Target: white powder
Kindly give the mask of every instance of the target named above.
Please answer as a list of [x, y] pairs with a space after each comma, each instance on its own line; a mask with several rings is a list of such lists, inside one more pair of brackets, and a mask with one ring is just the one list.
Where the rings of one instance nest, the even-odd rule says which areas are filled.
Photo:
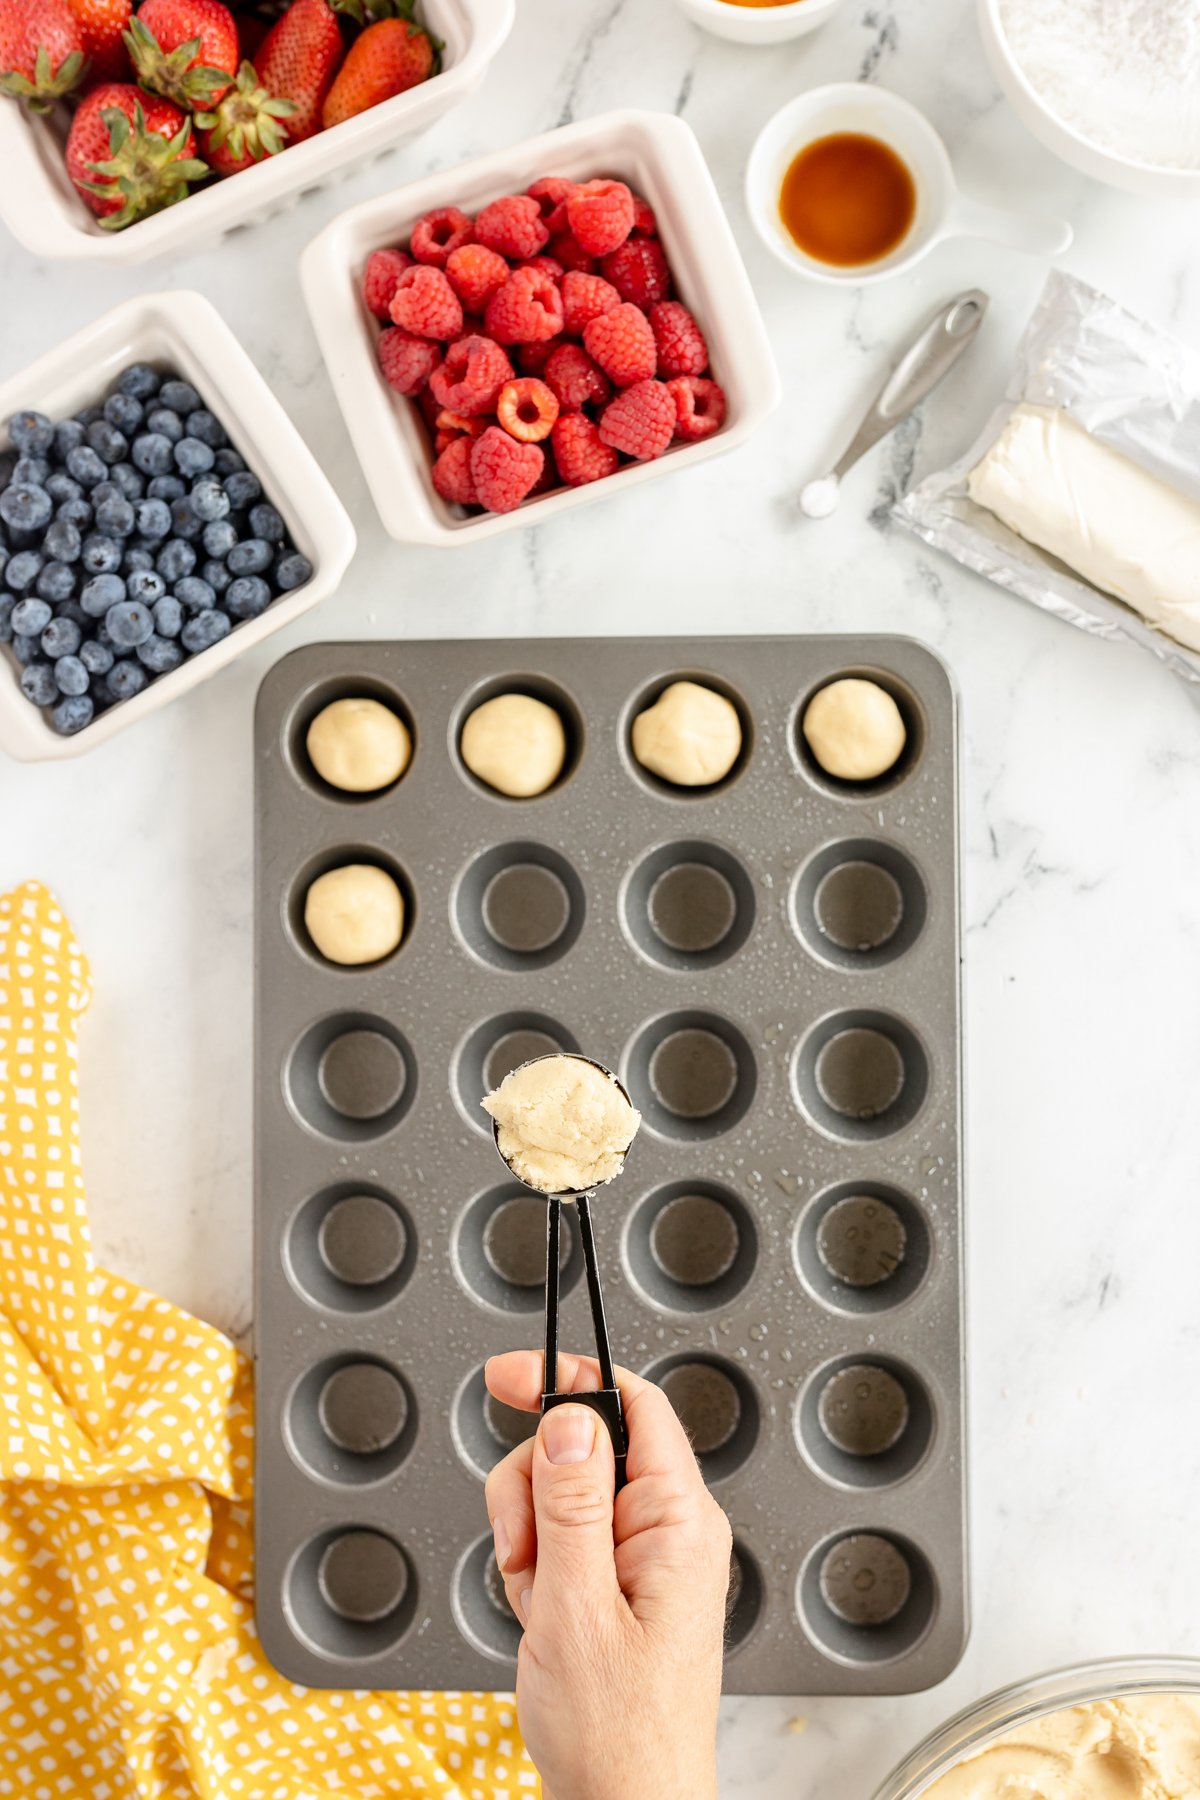
[[999, 0], [1000, 18], [1013, 55], [1034, 88], [1060, 120], [1102, 148], [1136, 161], [1168, 168], [1200, 169], [1200, 0]]

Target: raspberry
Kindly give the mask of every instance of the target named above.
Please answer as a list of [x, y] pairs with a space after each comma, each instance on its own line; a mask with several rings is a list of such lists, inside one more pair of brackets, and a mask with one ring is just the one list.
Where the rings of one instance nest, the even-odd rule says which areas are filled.
[[659, 372], [665, 377], [700, 376], [708, 366], [708, 350], [704, 336], [690, 312], [681, 303], [672, 301], [653, 305], [648, 314], [657, 347]]
[[485, 206], [475, 221], [475, 240], [512, 260], [518, 260], [536, 255], [547, 244], [550, 234], [542, 220], [538, 200], [527, 196], [505, 196]]
[[590, 403], [602, 404], [610, 397], [612, 389], [608, 379], [581, 346], [567, 342], [556, 349], [546, 363], [545, 380], [564, 410], [578, 410]]
[[564, 330], [568, 335], [581, 336], [588, 323], [620, 304], [621, 297], [615, 288], [600, 276], [572, 270], [564, 275], [561, 288], [564, 312]]
[[640, 460], [653, 460], [665, 452], [675, 433], [678, 415], [675, 398], [664, 383], [647, 379], [638, 382], [616, 397], [605, 410], [600, 420], [599, 431], [604, 444]]
[[594, 273], [597, 268], [597, 260], [582, 248], [569, 230], [554, 235], [548, 246], [549, 252], [566, 270]]
[[435, 435], [434, 442], [435, 457], [439, 457], [457, 438], [460, 434], [447, 430], [438, 430]]
[[517, 267], [521, 269], [532, 269], [558, 284], [562, 280], [564, 273], [563, 266], [548, 254], [542, 254], [519, 263]]
[[543, 469], [534, 485], [529, 491], [527, 498], [534, 498], [545, 492], [555, 489], [560, 485], [560, 479], [548, 440], [541, 447], [543, 451]]
[[385, 321], [390, 320], [390, 305], [401, 275], [412, 265], [412, 259], [404, 252], [396, 249], [386, 248], [372, 252], [366, 263], [363, 279], [363, 298], [370, 312], [376, 317]]
[[657, 239], [633, 237], [601, 261], [602, 272], [624, 299], [646, 310], [650, 305], [667, 300], [671, 286], [669, 269], [664, 251]]
[[467, 436], [455, 436], [438, 456], [432, 467], [432, 482], [437, 493], [447, 501], [463, 505], [478, 504], [478, 497], [471, 471], [472, 439]]
[[470, 242], [473, 228], [468, 216], [455, 207], [444, 207], [430, 212], [417, 221], [412, 230], [410, 241], [410, 252], [418, 262], [444, 268], [449, 257], [454, 251]]
[[515, 270], [505, 284], [489, 301], [485, 315], [486, 331], [498, 342], [506, 344], [537, 342], [558, 335], [563, 328], [563, 303], [558, 287], [535, 270]]
[[628, 303], [622, 303], [609, 312], [591, 321], [584, 330], [583, 339], [586, 350], [618, 387], [626, 387], [649, 379], [655, 374], [657, 363], [654, 335], [648, 320], [638, 308]]
[[536, 443], [549, 436], [560, 411], [559, 400], [547, 384], [529, 377], [507, 383], [498, 396], [496, 410], [498, 423], [512, 437], [522, 442]]
[[620, 465], [617, 452], [602, 441], [597, 425], [583, 413], [571, 412], [561, 415], [554, 428], [551, 439], [555, 459], [563, 481], [572, 486], [580, 486], [613, 474]]
[[567, 229], [566, 201], [577, 188], [577, 184], [564, 178], [550, 176], [541, 178], [530, 185], [526, 193], [538, 202], [540, 214], [547, 230], [552, 236]]
[[417, 335], [444, 341], [460, 337], [463, 327], [463, 307], [442, 270], [419, 264], [407, 269], [401, 276], [391, 305], [391, 315], [394, 323]]
[[679, 376], [666, 384], [676, 408], [676, 432], [679, 438], [688, 442], [700, 441], [716, 432], [724, 422], [727, 406], [724, 390], [714, 381], [688, 376]]
[[545, 457], [539, 445], [519, 443], [497, 426], [491, 426], [472, 444], [470, 468], [479, 503], [492, 512], [507, 512], [515, 509], [534, 487], [544, 471]]
[[507, 262], [496, 252], [473, 242], [453, 250], [446, 261], [445, 272], [451, 286], [466, 310], [481, 313], [494, 292], [507, 280], [510, 272]]
[[512, 366], [505, 352], [489, 338], [472, 334], [451, 346], [441, 367], [436, 370], [430, 388], [441, 407], [470, 417], [493, 411], [496, 395], [513, 374]]
[[516, 362], [523, 373], [540, 377], [544, 375], [546, 365], [552, 353], [566, 341], [562, 335], [535, 343], [523, 344], [516, 347]]
[[657, 237], [657, 221], [654, 211], [645, 199], [635, 193], [632, 196], [634, 207], [634, 223], [632, 229], [633, 236]]
[[487, 425], [487, 418], [479, 415], [469, 416], [442, 407], [437, 413], [435, 423], [438, 430], [451, 435], [464, 433], [473, 438], [481, 434]]
[[378, 360], [385, 379], [396, 391], [410, 397], [418, 394], [438, 368], [442, 354], [441, 346], [428, 339], [415, 336], [402, 328], [393, 326], [382, 331], [377, 344]]
[[593, 180], [581, 185], [566, 202], [569, 227], [583, 250], [599, 258], [616, 249], [630, 235], [635, 217], [632, 193], [623, 182], [609, 180]]

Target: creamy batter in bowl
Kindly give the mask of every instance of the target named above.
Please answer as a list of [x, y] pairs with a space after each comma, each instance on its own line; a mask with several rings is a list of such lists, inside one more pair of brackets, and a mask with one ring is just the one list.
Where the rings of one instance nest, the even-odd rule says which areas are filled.
[[1192, 1800], [1200, 1791], [1200, 1658], [1142, 1658], [1075, 1665], [1004, 1689], [975, 1704], [929, 1735], [877, 1790], [874, 1800]]

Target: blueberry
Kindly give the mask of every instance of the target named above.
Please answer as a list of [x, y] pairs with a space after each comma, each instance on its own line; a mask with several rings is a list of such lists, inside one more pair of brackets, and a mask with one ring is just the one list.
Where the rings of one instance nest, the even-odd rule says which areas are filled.
[[209, 648], [229, 634], [232, 627], [231, 620], [225, 612], [215, 608], [210, 608], [196, 615], [184, 627], [180, 638], [184, 648], [191, 654], [196, 654]]
[[245, 575], [233, 580], [224, 597], [223, 605], [233, 618], [239, 620], [257, 617], [269, 606], [272, 598], [271, 589], [259, 575]]
[[244, 471], [246, 467], [245, 461], [236, 450], [230, 447], [226, 447], [217, 450], [214, 460], [214, 471], [223, 478], [234, 472]]
[[201, 408], [191, 412], [186, 419], [187, 434], [203, 442], [215, 451], [225, 447], [228, 439], [218, 419], [207, 409]]
[[274, 557], [273, 547], [262, 538], [252, 537], [237, 543], [229, 552], [226, 560], [231, 573], [236, 576], [246, 576], [259, 575], [271, 565]]
[[38, 532], [44, 530], [54, 512], [54, 503], [44, 488], [31, 484], [19, 484], [14, 481], [0, 496], [0, 518], [14, 532]]
[[13, 445], [19, 452], [42, 456], [53, 442], [54, 428], [49, 419], [42, 412], [24, 411], [15, 414], [9, 421], [9, 434]]
[[77, 419], [66, 419], [55, 425], [54, 450], [60, 462], [65, 462], [70, 451], [82, 445], [85, 440], [85, 427]]
[[217, 518], [207, 525], [203, 533], [203, 546], [208, 556], [216, 558], [224, 558], [237, 542], [237, 529], [227, 518]]
[[28, 667], [41, 659], [41, 648], [39, 639], [31, 637], [14, 636], [12, 643], [13, 653], [19, 665], [23, 667]]
[[107, 398], [103, 406], [104, 420], [127, 437], [135, 433], [142, 422], [144, 409], [140, 401], [134, 396], [123, 393], [119, 389]]
[[91, 622], [76, 598], [70, 598], [59, 603], [56, 608], [55, 621], [75, 624], [82, 630], [86, 629]]
[[152, 607], [163, 598], [166, 592], [166, 584], [162, 576], [153, 569], [139, 570], [130, 572], [125, 585], [128, 598], [137, 601], [146, 606]]
[[92, 423], [102, 418], [103, 414], [102, 405], [92, 405], [78, 411], [75, 416], [75, 420], [85, 429]]
[[213, 478], [202, 477], [193, 487], [189, 497], [191, 508], [198, 518], [207, 523], [223, 521], [232, 509], [229, 498], [220, 483]]
[[213, 557], [203, 564], [201, 570], [202, 577], [218, 596], [225, 592], [233, 578], [225, 562]]
[[45, 536], [41, 542], [41, 549], [56, 562], [79, 562], [79, 552], [83, 547], [83, 536], [79, 535], [79, 526], [73, 526], [69, 518], [64, 518], [60, 516], [51, 520]]
[[73, 735], [88, 725], [93, 719], [95, 710], [93, 701], [86, 693], [63, 698], [52, 708], [51, 721], [53, 728], [61, 735]]
[[181, 473], [190, 478], [209, 471], [213, 468], [214, 452], [208, 445], [197, 438], [184, 437], [174, 447], [174, 460]]
[[84, 611], [90, 618], [104, 618], [113, 606], [124, 600], [126, 595], [126, 584], [118, 575], [103, 572], [87, 582], [81, 592], [80, 601]]
[[202, 535], [204, 523], [197, 515], [193, 509], [190, 496], [186, 496], [172, 503], [171, 508], [173, 533], [179, 538], [189, 542], [196, 542]]
[[189, 383], [181, 379], [176, 378], [165, 381], [161, 387], [159, 396], [161, 404], [185, 415], [201, 407], [201, 399], [196, 389]]
[[[153, 608], [153, 615], [155, 630], [162, 638], [173, 638], [179, 635], [183, 622], [182, 594], [177, 595], [165, 595], [156, 602]], [[179, 586], [182, 587], [196, 579], [189, 577]]]
[[232, 473], [224, 478], [224, 485], [233, 507], [239, 509], [249, 507], [261, 498], [262, 488], [259, 479], [251, 470], [240, 470]]
[[11, 482], [13, 468], [17, 460], [17, 454], [10, 450], [0, 452], [0, 492]]
[[263, 502], [249, 509], [249, 525], [254, 536], [263, 538], [276, 544], [283, 544], [287, 539], [287, 529], [278, 510], [271, 503]]
[[52, 666], [45, 661], [37, 660], [29, 663], [23, 670], [20, 685], [27, 699], [37, 706], [50, 706], [58, 697], [58, 689]]
[[57, 507], [69, 501], [83, 499], [83, 490], [79, 484], [63, 471], [57, 470], [49, 475], [44, 485]]
[[16, 602], [8, 595], [0, 594], [0, 643], [8, 643], [12, 642], [14, 635], [11, 619], [11, 615]]
[[128, 462], [122, 462], [113, 466], [110, 472], [110, 480], [114, 483], [125, 498], [131, 501], [138, 501], [145, 492], [146, 484], [145, 477]]
[[167, 637], [153, 635], [138, 647], [137, 656], [142, 665], [156, 675], [168, 673], [179, 666], [184, 659], [184, 652], [178, 643]]
[[19, 552], [9, 559], [5, 572], [6, 585], [12, 594], [18, 595], [33, 587], [43, 566], [43, 558], [37, 551], [28, 550]]
[[132, 503], [122, 495], [118, 494], [98, 502], [95, 511], [95, 521], [97, 529], [106, 535], [123, 538], [128, 537], [134, 529], [135, 513]]
[[122, 572], [128, 574], [136, 572], [153, 572], [155, 557], [153, 549], [137, 543], [126, 548], [122, 561]]
[[274, 576], [277, 587], [281, 592], [290, 591], [301, 586], [311, 578], [313, 571], [312, 565], [308, 558], [298, 551], [293, 551], [279, 558], [274, 571]]
[[106, 676], [108, 689], [116, 700], [125, 700], [131, 698], [142, 690], [148, 684], [149, 678], [144, 668], [136, 660], [128, 659], [117, 660]]
[[94, 510], [106, 501], [124, 498], [120, 489], [107, 474], [105, 480], [96, 485], [89, 493], [88, 498]]
[[93, 509], [87, 500], [81, 497], [77, 499], [68, 499], [60, 504], [56, 516], [59, 521], [71, 524], [82, 532], [91, 526], [93, 515]]
[[147, 431], [167, 437], [173, 445], [182, 439], [185, 430], [183, 421], [176, 412], [160, 405], [147, 415], [145, 423]]
[[55, 616], [42, 632], [41, 645], [46, 655], [54, 660], [64, 657], [73, 657], [79, 651], [83, 634], [78, 624], [71, 620]]
[[197, 559], [196, 553], [191, 544], [177, 537], [168, 540], [159, 553], [156, 562], [156, 568], [168, 584], [172, 586], [193, 571]]
[[107, 466], [93, 448], [86, 442], [69, 451], [66, 461], [67, 472], [86, 490], [93, 488], [107, 477]]
[[114, 647], [119, 650], [132, 650], [147, 640], [153, 632], [153, 621], [150, 609], [140, 602], [125, 600], [112, 607], [106, 616], [106, 624], [109, 636]]
[[51, 472], [51, 465], [44, 457], [25, 454], [19, 457], [11, 472], [11, 483], [44, 487]]
[[95, 675], [106, 674], [112, 667], [114, 660], [112, 649], [93, 638], [82, 641], [78, 652], [80, 659], [88, 671]]
[[177, 499], [184, 497], [187, 491], [185, 483], [176, 474], [154, 477], [147, 485], [148, 497], [161, 499], [172, 505]]
[[59, 561], [51, 561], [44, 566], [38, 575], [36, 587], [37, 594], [42, 600], [56, 604], [69, 600], [75, 591], [76, 571], [70, 564]]
[[171, 515], [170, 508], [164, 499], [150, 498], [141, 501], [136, 507], [135, 516], [137, 527], [143, 538], [158, 541], [168, 536], [171, 529]]
[[202, 578], [194, 575], [189, 575], [176, 583], [174, 592], [177, 600], [191, 612], [199, 611], [212, 606], [216, 603], [216, 594], [211, 584]]
[[158, 392], [161, 378], [156, 370], [146, 363], [135, 363], [127, 367], [118, 378], [117, 388], [120, 393], [129, 395], [143, 402]]
[[[173, 468], [173, 445], [168, 437], [158, 432], [145, 432], [134, 438], [131, 449], [131, 458], [135, 466], [146, 475], [154, 477], [167, 475]], [[77, 474], [73, 467], [70, 472]]]
[[109, 467], [126, 459], [130, 444], [124, 433], [108, 422], [104, 417], [87, 426], [87, 442]]
[[87, 692], [90, 682], [89, 672], [76, 654], [67, 654], [58, 658], [54, 665], [54, 674], [60, 693], [66, 696], [80, 696]]
[[83, 565], [89, 574], [110, 573], [119, 569], [122, 558], [122, 546], [116, 539], [100, 533], [92, 532], [84, 540], [81, 553]]
[[51, 621], [52, 611], [50, 604], [41, 598], [28, 597], [21, 600], [14, 608], [12, 619], [13, 628], [18, 635], [29, 636], [40, 636]]

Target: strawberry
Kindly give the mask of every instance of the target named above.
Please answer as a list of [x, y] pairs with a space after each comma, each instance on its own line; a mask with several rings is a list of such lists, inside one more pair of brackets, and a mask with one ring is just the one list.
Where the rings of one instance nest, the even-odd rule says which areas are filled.
[[128, 61], [122, 34], [129, 26], [132, 10], [132, 0], [66, 0], [79, 26], [85, 53], [90, 59], [90, 74], [95, 81], [121, 78], [128, 73]]
[[288, 134], [286, 120], [296, 108], [290, 100], [273, 98], [260, 83], [252, 63], [243, 62], [234, 85], [213, 111], [195, 114], [195, 123], [201, 130], [201, 152], [211, 168], [221, 176], [231, 175], [281, 151], [286, 146]]
[[261, 84], [273, 95], [292, 100], [295, 110], [288, 118], [288, 141], [293, 144], [307, 139], [321, 129], [321, 109], [345, 53], [339, 25], [326, 0], [295, 0], [271, 29], [253, 61]]
[[35, 111], [47, 111], [53, 102], [75, 89], [86, 69], [83, 36], [66, 0], [0, 0], [0, 92], [26, 100]]
[[85, 201], [107, 229], [119, 229], [186, 196], [190, 184], [207, 176], [207, 165], [194, 158], [195, 140], [189, 117], [163, 98], [145, 94], [133, 84], [107, 83], [92, 89], [82, 100], [72, 121], [64, 155], [68, 174]]
[[351, 47], [322, 107], [323, 126], [330, 128], [427, 80], [436, 70], [438, 51], [432, 36], [408, 16], [381, 19], [367, 26]]
[[189, 110], [215, 108], [232, 85], [239, 60], [237, 27], [230, 11], [220, 0], [144, 0], [124, 39], [137, 78], [144, 87]]

